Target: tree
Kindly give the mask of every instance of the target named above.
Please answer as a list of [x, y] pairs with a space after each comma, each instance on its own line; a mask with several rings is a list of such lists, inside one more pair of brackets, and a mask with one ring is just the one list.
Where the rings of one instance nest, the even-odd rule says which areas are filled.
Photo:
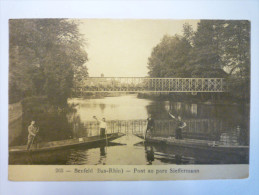
[[224, 49], [224, 53], [222, 56], [223, 60], [225, 63], [225, 67], [229, 73], [230, 74], [235, 74], [240, 76], [241, 77], [246, 77], [250, 72], [250, 22], [248, 21], [237, 21], [234, 20], [230, 21], [225, 21], [225, 25], [224, 23], [225, 28], [224, 35], [225, 39], [223, 40], [224, 44], [223, 51]]
[[[245, 77], [249, 75], [250, 67], [250, 24], [248, 21], [222, 20], [203, 20], [198, 23], [197, 30], [193, 37], [193, 44], [194, 46], [192, 52], [190, 52], [190, 66], [193, 66], [194, 72], [196, 76], [206, 76], [219, 77], [226, 76], [228, 72], [228, 74], [238, 76]], [[188, 31], [188, 27], [184, 27]]]
[[74, 80], [74, 76], [78, 70], [84, 65], [87, 60], [87, 54], [84, 50], [83, 47], [85, 43], [78, 29], [78, 24], [72, 20], [60, 19], [23, 19], [21, 20], [10, 20], [9, 24], [10, 28], [10, 78], [9, 82], [10, 96], [9, 95], [11, 101], [31, 95], [46, 95], [51, 103], [58, 105], [65, 105], [67, 99], [71, 94]]
[[161, 77], [169, 76], [172, 77], [224, 77], [228, 74], [222, 69], [223, 66], [221, 61], [220, 52], [220, 34], [222, 33], [221, 22], [215, 21], [201, 21], [198, 26], [196, 33], [188, 23], [183, 24], [183, 36], [178, 36], [178, 35], [170, 37], [166, 35], [159, 44], [154, 48], [148, 63], [149, 72], [150, 76]]
[[148, 60], [148, 64], [149, 74], [152, 77], [179, 77], [186, 76], [187, 72], [185, 70], [184, 72], [185, 65], [188, 59], [188, 54], [191, 48], [190, 44], [186, 39], [182, 39], [182, 37], [176, 35], [171, 37], [167, 35], [165, 35], [162, 39], [160, 43], [155, 47], [153, 49], [151, 56]]
[[189, 44], [193, 46], [193, 42], [194, 32], [192, 26], [188, 23], [184, 23], [183, 26], [183, 38], [187, 40], [189, 43]]
[[223, 50], [222, 56], [222, 60], [224, 63], [224, 69], [229, 73], [230, 83], [229, 87], [232, 93], [239, 98], [249, 101], [250, 97], [250, 22], [245, 20], [238, 21], [234, 20], [228, 20], [230, 21], [225, 21], [224, 26], [225, 30], [223, 35], [224, 37], [222, 50]]
[[186, 23], [183, 26], [183, 36], [165, 36], [157, 46], [153, 50], [149, 59], [148, 66], [150, 76], [159, 77], [211, 77], [227, 77], [230, 91], [234, 97], [249, 100], [249, 94], [250, 90], [249, 86], [250, 82], [250, 22], [242, 20], [201, 20], [197, 26], [197, 30], [194, 32], [191, 26]]
[[197, 30], [194, 34], [193, 39], [193, 48], [190, 54], [189, 63], [193, 77], [218, 77], [227, 76], [223, 69], [223, 65], [221, 59], [221, 54], [220, 47], [222, 30], [220, 21], [207, 20], [203, 20], [198, 23]]

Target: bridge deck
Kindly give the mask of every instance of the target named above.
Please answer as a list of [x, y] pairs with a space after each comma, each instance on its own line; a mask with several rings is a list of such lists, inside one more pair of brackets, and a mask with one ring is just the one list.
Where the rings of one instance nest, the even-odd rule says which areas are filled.
[[77, 87], [78, 91], [85, 92], [163, 92], [167, 93], [174, 92], [191, 92], [195, 93], [200, 92], [225, 92], [227, 89], [226, 83], [224, 78], [158, 78], [136, 77], [87, 77], [82, 84], [82, 85]]

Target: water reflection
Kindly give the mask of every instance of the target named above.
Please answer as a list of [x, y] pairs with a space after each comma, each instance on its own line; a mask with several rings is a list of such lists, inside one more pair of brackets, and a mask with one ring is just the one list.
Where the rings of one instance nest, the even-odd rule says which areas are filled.
[[[39, 132], [36, 137], [43, 142], [62, 140], [72, 138], [73, 134], [77, 132], [70, 131], [74, 128], [71, 126], [79, 123], [70, 123], [67, 117], [68, 113], [72, 112], [73, 108], [70, 106], [66, 106], [62, 108], [54, 106], [47, 102], [45, 98], [32, 98], [22, 102], [22, 111], [23, 111], [22, 115], [21, 132], [16, 137], [10, 145], [16, 146], [19, 145], [24, 145], [27, 143], [28, 131], [28, 127], [33, 119], [36, 123], [39, 128]], [[80, 117], [77, 117], [77, 120], [80, 120]]]
[[106, 153], [105, 151], [105, 147], [100, 147], [100, 156], [105, 157]]
[[25, 156], [27, 155], [22, 155], [18, 158], [11, 159], [9, 164], [50, 164], [54, 165], [56, 164], [79, 165], [152, 165], [175, 164], [239, 164], [248, 163], [248, 156], [243, 156], [227, 153], [211, 152], [189, 148], [185, 148], [163, 144], [146, 143], [144, 140], [132, 135], [126, 135], [126, 136], [119, 138], [108, 144], [104, 144], [100, 146], [84, 147], [48, 152], [41, 154]]
[[152, 101], [144, 99], [139, 99], [134, 95], [130, 95], [115, 97], [108, 97], [100, 99], [86, 99], [74, 98], [67, 101], [71, 104], [73, 103], [77, 105], [76, 110], [77, 108], [77, 113], [80, 117], [82, 122], [94, 121], [92, 116], [99, 116], [100, 118], [104, 117], [108, 120], [124, 120], [143, 119], [147, 119], [147, 114], [146, 106], [151, 105]]
[[70, 99], [69, 102], [77, 104], [77, 113], [80, 118], [82, 122], [93, 121], [92, 117], [93, 115], [97, 116], [104, 117], [108, 120], [136, 120], [147, 119], [149, 112], [156, 120], [165, 119], [170, 119], [168, 113], [169, 111], [176, 115], [180, 115], [184, 119], [216, 119], [228, 122], [225, 124], [231, 128], [239, 126], [241, 127], [243, 122], [243, 126], [247, 126], [248, 117], [244, 113], [244, 107], [237, 105], [219, 105], [201, 104], [189, 103], [166, 101], [153, 101], [145, 99], [139, 99], [134, 95], [125, 95], [127, 96], [112, 97], [108, 97], [101, 99]]
[[102, 103], [99, 105], [102, 113], [103, 115], [106, 105]]
[[195, 164], [195, 162], [194, 158], [190, 157], [186, 157], [179, 154], [172, 154], [172, 152], [168, 153], [167, 154], [165, 148], [171, 148], [170, 146], [160, 145], [160, 148], [158, 144], [145, 143], [144, 141], [137, 144], [135, 145], [140, 145], [138, 146], [144, 145], [146, 153], [146, 157], [147, 165], [152, 165], [152, 162], [155, 160], [160, 161], [161, 164]]
[[[200, 150], [189, 148], [189, 149], [181, 147], [173, 146], [163, 144], [149, 143], [141, 142], [136, 144], [136, 145], [140, 146], [144, 146], [146, 151], [146, 160], [148, 164], [152, 164], [153, 161], [157, 161], [156, 162], [160, 161], [160, 164], [216, 164], [239, 164], [248, 163], [248, 154], [246, 155], [239, 155], [227, 153], [220, 153], [216, 151], [209, 151], [200, 149]], [[152, 161], [149, 160], [152, 159]]]
[[196, 116], [197, 116], [197, 104], [191, 104], [191, 113]]
[[[69, 100], [69, 104], [75, 108], [61, 111], [55, 110], [42, 112], [38, 110], [33, 113], [28, 106], [28, 110], [23, 117], [23, 132], [20, 140], [17, 145], [27, 142], [27, 126], [32, 117], [37, 116], [37, 117], [44, 141], [62, 139], [76, 138], [86, 136], [93, 136], [99, 134], [99, 128], [97, 124], [92, 123], [90, 127], [85, 125], [90, 122], [94, 122], [92, 116], [105, 117], [108, 121], [117, 120], [146, 120], [149, 112], [156, 121], [156, 136], [166, 137], [173, 136], [175, 127], [171, 119], [168, 114], [169, 111], [176, 115], [180, 115], [187, 125], [183, 132], [183, 138], [214, 140], [222, 143], [220, 144], [243, 145], [248, 145], [249, 132], [248, 117], [246, 117], [244, 107], [239, 105], [215, 105], [152, 100], [140, 99], [135, 95], [127, 95], [118, 97], [109, 97], [97, 99], [83, 99], [75, 98]], [[233, 163], [247, 163], [248, 159], [239, 156], [211, 153], [194, 150], [190, 148], [169, 147], [164, 145], [148, 144], [144, 144], [143, 140], [133, 135], [136, 129], [143, 131], [146, 129], [145, 123], [140, 123], [125, 124], [117, 125], [114, 131], [120, 127], [122, 132], [126, 133], [126, 136], [122, 137], [107, 145], [97, 146], [90, 148], [83, 148], [61, 151], [57, 153], [49, 153], [43, 155], [43, 160], [39, 157], [28, 157], [26, 164], [85, 164], [94, 165], [98, 164], [119, 165], [143, 165], [147, 164], [151, 165], [168, 164], [202, 164]], [[112, 126], [108, 126], [107, 132], [112, 132]], [[14, 164], [19, 163], [15, 160]], [[42, 103], [42, 110], [44, 106]]]
[[152, 163], [154, 160], [154, 154], [153, 147], [152, 146], [148, 146], [145, 144], [146, 158], [148, 163], [146, 164], [151, 165], [152, 165]]
[[[201, 139], [219, 141], [223, 144], [244, 145], [248, 145], [249, 130], [249, 119], [245, 114], [244, 107], [240, 105], [220, 105], [202, 104], [181, 102], [150, 100], [144, 99], [140, 99], [135, 95], [124, 95], [126, 96], [112, 97], [108, 97], [100, 99], [71, 99], [69, 103], [74, 103], [78, 105], [76, 113], [83, 125], [81, 128], [77, 128], [76, 132], [87, 135], [94, 135], [98, 134], [98, 128], [97, 124], [91, 123], [93, 115], [104, 117], [109, 121], [114, 121], [114, 122], [109, 125], [108, 131], [113, 132], [120, 131], [127, 133], [130, 131], [134, 133], [137, 129], [145, 130], [146, 128], [144, 122], [142, 126], [137, 125], [137, 126], [126, 124], [126, 122], [117, 123], [113, 120], [125, 121], [130, 120], [145, 120], [147, 119], [149, 112], [156, 121], [155, 135], [165, 137], [174, 136], [175, 126], [174, 121], [172, 121], [168, 114], [169, 111], [176, 116], [181, 116], [184, 122], [186, 122], [187, 126], [183, 131], [184, 138]], [[94, 104], [94, 108], [90, 106]]]

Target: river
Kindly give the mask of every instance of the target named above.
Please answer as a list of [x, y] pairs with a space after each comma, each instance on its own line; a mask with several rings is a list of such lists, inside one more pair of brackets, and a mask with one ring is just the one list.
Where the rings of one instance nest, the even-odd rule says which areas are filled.
[[[243, 116], [242, 109], [240, 106], [234, 105], [219, 105], [201, 104], [177, 102], [161, 101], [137, 98], [137, 95], [131, 94], [133, 95], [127, 95], [115, 97], [108, 97], [97, 99], [69, 99], [70, 104], [76, 104], [77, 116], [84, 125], [91, 121], [94, 121], [93, 116], [96, 116], [100, 119], [105, 117], [107, 121], [120, 120], [146, 120], [150, 112], [155, 120], [170, 120], [168, 113], [169, 109], [174, 114], [182, 117], [186, 121], [191, 121], [198, 122], [203, 120], [205, 124], [208, 121], [213, 124], [221, 124], [221, 127], [217, 126], [205, 126], [207, 132], [216, 133], [217, 136], [213, 138], [218, 141], [222, 135], [227, 134], [231, 137], [237, 126], [245, 126], [240, 123]], [[104, 148], [97, 148], [78, 150], [71, 155], [74, 156], [65, 163], [70, 164], [90, 164], [127, 165], [160, 164], [197, 164], [232, 163], [239, 163], [244, 162], [240, 159], [231, 157], [231, 159], [226, 157], [222, 159], [222, 156], [212, 156], [212, 158], [208, 159], [208, 154], [198, 154], [192, 151], [183, 154], [188, 156], [181, 155], [181, 151], [175, 151], [159, 145], [145, 146], [143, 140], [135, 136], [133, 131], [128, 131], [125, 136], [113, 141], [113, 143], [117, 143], [122, 145], [105, 146]], [[193, 131], [198, 131], [196, 134], [198, 135], [202, 134], [204, 130], [195, 128]], [[150, 151], [154, 151], [153, 157], [149, 158]], [[73, 158], [79, 154], [80, 158]], [[195, 138], [195, 133], [191, 135]]]
[[[146, 120], [149, 113], [160, 124], [165, 123], [172, 120], [168, 114], [169, 111], [176, 116], [180, 116], [187, 124], [186, 130], [184, 130], [183, 136], [187, 138], [196, 139], [205, 139], [216, 141], [231, 141], [237, 145], [248, 145], [248, 118], [245, 120], [243, 107], [239, 105], [218, 105], [176, 102], [154, 100], [138, 98], [136, 94], [132, 94], [113, 97], [108, 97], [92, 99], [74, 98], [68, 100], [69, 105], [75, 106], [73, 112], [67, 113], [68, 125], [73, 137], [90, 136], [99, 134], [98, 126], [91, 128], [85, 126], [95, 122], [94, 116], [100, 119], [105, 118], [108, 123], [112, 121], [131, 121]], [[155, 144], [145, 144], [144, 140], [134, 135], [136, 132], [131, 125], [132, 130], [128, 131], [122, 128], [120, 131], [126, 135], [107, 144], [100, 146], [89, 148], [69, 149], [62, 152], [61, 158], [57, 158], [52, 161], [31, 161], [27, 164], [79, 164], [96, 165], [100, 164], [113, 165], [121, 165], [170, 164], [233, 164], [248, 163], [248, 159], [244, 159], [237, 156], [226, 156], [205, 153], [189, 149], [174, 148], [170, 146]], [[171, 136], [173, 129], [168, 129], [166, 125], [163, 129], [157, 128], [157, 135], [164, 137]], [[241, 139], [237, 137], [237, 130], [243, 132]], [[108, 125], [107, 133], [117, 130], [112, 129]], [[144, 125], [140, 131], [144, 132], [146, 127]]]

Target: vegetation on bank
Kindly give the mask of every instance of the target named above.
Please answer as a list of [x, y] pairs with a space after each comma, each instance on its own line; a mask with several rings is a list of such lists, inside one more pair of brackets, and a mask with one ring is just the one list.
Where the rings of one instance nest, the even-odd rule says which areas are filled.
[[65, 105], [68, 97], [71, 95], [73, 86], [83, 78], [83, 77], [88, 75], [86, 66], [83, 64], [88, 60], [87, 55], [84, 49], [85, 42], [78, 29], [78, 25], [74, 20], [60, 19], [15, 19], [9, 21], [10, 42], [9, 43], [9, 103], [17, 102], [27, 97], [36, 96], [46, 96], [49, 103], [60, 106]]
[[[9, 103], [14, 103], [26, 98], [34, 96], [46, 96], [48, 103], [61, 107], [65, 106], [69, 97], [77, 96], [72, 91], [88, 74], [87, 68], [85, 64], [88, 60], [87, 54], [84, 48], [85, 42], [82, 36], [79, 32], [78, 25], [75, 21], [66, 19], [17, 19], [9, 21], [10, 34], [9, 61]], [[220, 20], [201, 20], [198, 24], [196, 32], [189, 24], [183, 24], [183, 36], [178, 35], [170, 36], [166, 35], [162, 38], [160, 43], [154, 47], [148, 62], [149, 75], [152, 77], [222, 77], [227, 78], [227, 82], [229, 86], [229, 93], [224, 94], [224, 98], [234, 99], [249, 102], [250, 92], [250, 21]], [[197, 94], [197, 96], [193, 96], [186, 94], [174, 94], [174, 96], [199, 98], [205, 101], [212, 98], [216, 95], [202, 94]]]
[[72, 125], [69, 121], [67, 115], [72, 112], [72, 107], [67, 104], [67, 98], [71, 96], [75, 84], [88, 75], [85, 64], [88, 59], [87, 54], [84, 49], [85, 43], [82, 36], [79, 32], [77, 23], [71, 20], [63, 19], [17, 19], [9, 21], [10, 38], [9, 57], [9, 104], [17, 102], [21, 102], [22, 110], [22, 125], [20, 135], [10, 144], [17, 145], [27, 144], [28, 128], [32, 120], [36, 121], [36, 126], [41, 127], [38, 136], [39, 141], [48, 141], [68, 139], [72, 136]]
[[21, 101], [22, 109], [23, 115], [22, 113], [21, 131], [20, 135], [14, 140], [8, 144], [13, 145], [23, 145], [27, 143], [28, 130], [28, 126], [29, 126], [32, 120], [36, 121], [36, 126], [40, 128], [39, 134], [37, 136], [40, 142], [45, 141], [50, 141], [68, 139], [73, 136], [71, 130], [73, 125], [69, 121], [67, 117], [68, 113], [73, 113], [73, 106], [59, 107], [54, 105], [50, 103], [47, 96], [33, 96], [25, 98]]
[[250, 21], [230, 20], [202, 20], [198, 23], [196, 32], [189, 24], [183, 24], [183, 36], [176, 35], [172, 36], [165, 35], [159, 44], [154, 47], [148, 62], [149, 75], [152, 77], [186, 77], [191, 78], [220, 77], [227, 78], [229, 89], [229, 93], [225, 96], [242, 100], [249, 101], [250, 93]]

